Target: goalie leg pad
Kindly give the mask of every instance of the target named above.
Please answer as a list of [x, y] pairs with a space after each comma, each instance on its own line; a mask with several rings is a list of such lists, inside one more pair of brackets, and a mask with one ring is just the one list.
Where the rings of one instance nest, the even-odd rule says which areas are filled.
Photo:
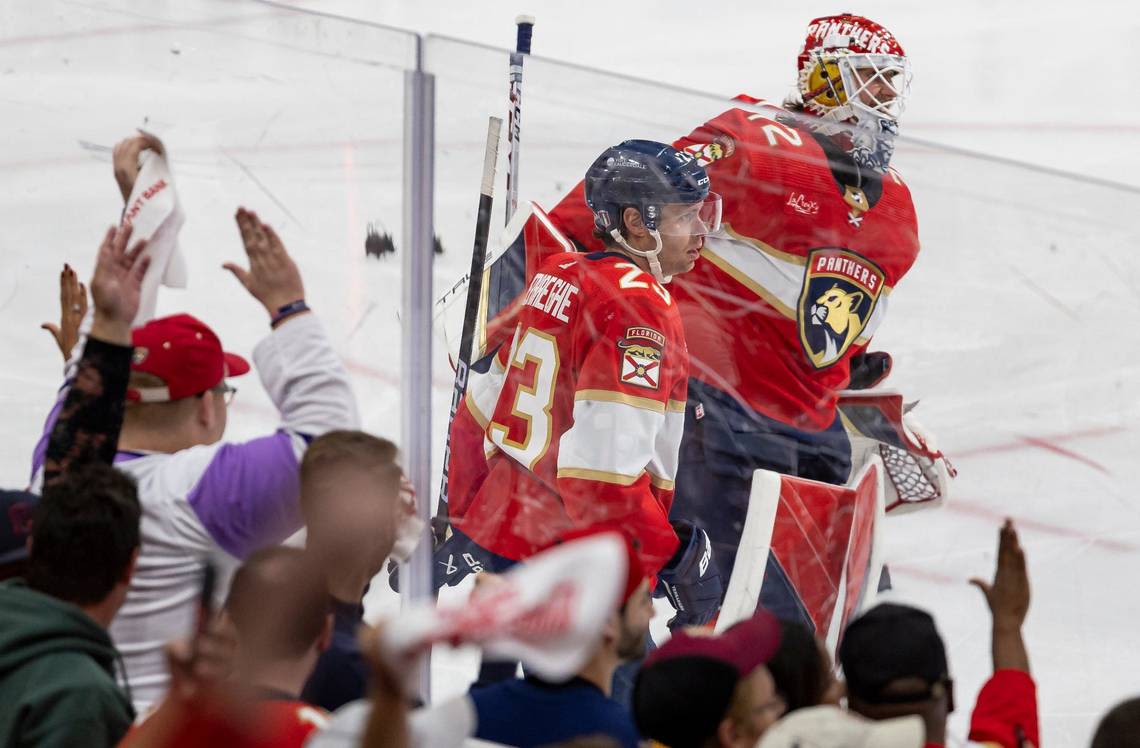
[[747, 513], [754, 470], [761, 468], [836, 484], [844, 484], [850, 471], [850, 442], [839, 418], [828, 429], [814, 433], [797, 430], [752, 412], [746, 413], [728, 395], [705, 383], [689, 379], [689, 402], [681, 448], [671, 519], [688, 521], [705, 530], [712, 540], [713, 552], [724, 581], [731, 576]]
[[714, 618], [723, 597], [724, 587], [713, 553], [712, 542], [706, 532], [689, 522], [680, 521], [672, 523], [681, 541], [681, 546], [668, 566], [661, 571], [658, 590], [667, 597], [677, 613], [669, 622], [669, 628], [706, 624]]

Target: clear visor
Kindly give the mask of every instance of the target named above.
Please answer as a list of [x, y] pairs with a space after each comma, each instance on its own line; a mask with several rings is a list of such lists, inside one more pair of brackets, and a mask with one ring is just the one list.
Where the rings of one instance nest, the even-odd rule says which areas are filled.
[[906, 58], [893, 55], [867, 54], [853, 54], [840, 57], [840, 68], [846, 101], [854, 107], [890, 119], [897, 120], [904, 110], [910, 87], [911, 73], [909, 62]]
[[658, 221], [657, 229], [661, 235], [684, 236], [705, 236], [719, 231], [721, 225], [722, 201], [719, 194], [710, 192], [707, 198], [700, 203], [686, 204], [671, 204], [665, 206], [663, 218]]

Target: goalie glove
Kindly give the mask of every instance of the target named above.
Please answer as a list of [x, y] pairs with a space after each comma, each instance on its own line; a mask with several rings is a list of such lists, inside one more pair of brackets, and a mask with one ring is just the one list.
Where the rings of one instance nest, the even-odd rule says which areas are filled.
[[850, 379], [847, 389], [854, 390], [864, 390], [871, 389], [879, 385], [889, 376], [893, 364], [893, 360], [889, 353], [879, 351], [875, 352], [866, 352], [853, 356], [850, 360]]
[[705, 531], [688, 522], [676, 521], [672, 525], [680, 540], [680, 548], [660, 574], [657, 595], [667, 597], [677, 613], [667, 624], [672, 631], [680, 627], [707, 624], [714, 618], [719, 608], [724, 592], [721, 576], [712, 553], [711, 541]]
[[[464, 580], [467, 576], [485, 571], [496, 573], [505, 571], [516, 563], [482, 547], [465, 534], [452, 527], [450, 536], [433, 553], [432, 581], [434, 591], [444, 586], [455, 586]], [[389, 585], [393, 591], [399, 592], [399, 583], [398, 564], [390, 561], [388, 566], [389, 578]]]
[[857, 473], [872, 453], [882, 458], [887, 479], [885, 486], [886, 512], [896, 514], [918, 508], [938, 506], [948, 498], [952, 479], [958, 474], [945, 455], [939, 450], [933, 435], [921, 426], [911, 411], [914, 405], [904, 405], [901, 394], [893, 392], [846, 391], [840, 394], [839, 408], [852, 443], [853, 473]]

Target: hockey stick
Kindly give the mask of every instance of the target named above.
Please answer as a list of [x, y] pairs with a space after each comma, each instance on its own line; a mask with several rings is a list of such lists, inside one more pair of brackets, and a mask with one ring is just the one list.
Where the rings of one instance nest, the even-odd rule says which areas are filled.
[[509, 223], [517, 209], [518, 199], [518, 181], [521, 117], [523, 65], [525, 56], [530, 54], [533, 28], [535, 21], [534, 16], [520, 15], [515, 20], [517, 28], [516, 49], [510, 56], [510, 83], [508, 119], [508, 140], [506, 189], [507, 195], [505, 214], [505, 224]]
[[[517, 30], [516, 51], [510, 54], [510, 95], [508, 111], [508, 158], [506, 220], [507, 225], [517, 210], [518, 194], [519, 147], [521, 128], [521, 93], [522, 71], [524, 55], [530, 54], [531, 48], [532, 31], [535, 20], [532, 16], [521, 15], [516, 18]], [[471, 276], [465, 273], [435, 303], [437, 317], [449, 308], [458, 294], [463, 292]]]
[[432, 531], [438, 545], [445, 539], [448, 526], [448, 492], [449, 480], [448, 467], [450, 452], [450, 428], [466, 390], [481, 301], [484, 271], [490, 226], [495, 174], [502, 120], [491, 116], [489, 120], [475, 234], [464, 318], [449, 413], [440, 492], [436, 514], [432, 521]]

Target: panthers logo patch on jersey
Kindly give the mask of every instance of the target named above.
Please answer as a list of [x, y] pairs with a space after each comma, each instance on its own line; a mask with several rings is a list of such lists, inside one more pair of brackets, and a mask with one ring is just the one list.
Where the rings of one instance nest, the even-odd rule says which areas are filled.
[[876, 264], [849, 250], [838, 248], [820, 248], [811, 251], [807, 259], [805, 276], [797, 310], [800, 338], [805, 354], [816, 369], [827, 368], [840, 360], [863, 331], [873, 312], [885, 284], [885, 274]]
[[654, 389], [658, 389], [661, 378], [661, 364], [665, 342], [664, 335], [654, 329], [646, 327], [634, 327], [627, 329], [625, 336], [616, 343], [621, 351], [622, 360], [620, 381], [624, 384]]

